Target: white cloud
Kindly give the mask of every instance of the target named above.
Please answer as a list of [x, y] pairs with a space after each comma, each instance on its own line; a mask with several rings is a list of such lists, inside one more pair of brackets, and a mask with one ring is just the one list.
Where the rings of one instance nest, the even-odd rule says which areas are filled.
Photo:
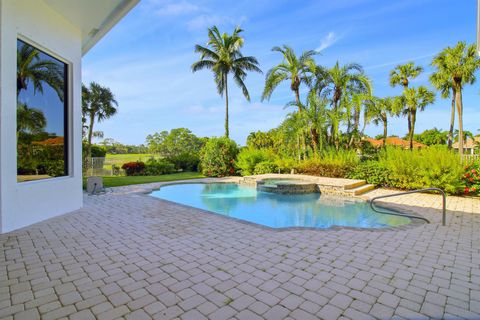
[[179, 2], [166, 2], [156, 3], [157, 8], [154, 10], [157, 15], [164, 16], [172, 16], [188, 14], [199, 10], [199, 7], [196, 5], [186, 1], [181, 1]]
[[187, 22], [187, 27], [192, 30], [195, 30], [209, 28], [215, 25], [240, 25], [246, 20], [246, 16], [242, 16], [238, 18], [234, 18], [226, 16], [213, 15], [207, 14], [203, 14], [194, 18]]
[[321, 40], [320, 45], [316, 50], [317, 51], [322, 51], [330, 47], [343, 37], [341, 37], [341, 36], [332, 31], [331, 31]]

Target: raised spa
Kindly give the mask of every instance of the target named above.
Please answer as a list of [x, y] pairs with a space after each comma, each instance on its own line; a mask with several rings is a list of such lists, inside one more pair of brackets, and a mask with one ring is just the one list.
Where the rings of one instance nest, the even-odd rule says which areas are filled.
[[296, 179], [278, 179], [272, 178], [270, 179], [265, 179], [257, 181], [257, 188], [259, 191], [279, 193], [282, 194], [299, 194], [318, 193], [320, 192], [317, 183]]
[[[194, 183], [166, 185], [150, 194], [154, 197], [213, 212], [222, 215], [243, 220], [265, 226], [275, 228], [301, 227], [316, 228], [328, 228], [334, 226], [368, 228], [381, 228], [405, 225], [411, 222], [410, 218], [382, 214], [374, 212], [365, 201], [342, 197], [322, 195], [318, 192], [303, 194], [285, 194], [258, 190], [254, 187], [234, 184], [216, 183], [206, 184]], [[276, 185], [280, 185], [277, 180]]]

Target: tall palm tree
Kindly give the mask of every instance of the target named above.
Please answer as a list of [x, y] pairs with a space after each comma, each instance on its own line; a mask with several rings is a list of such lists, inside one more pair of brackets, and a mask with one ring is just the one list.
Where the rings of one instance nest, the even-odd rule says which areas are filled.
[[87, 145], [86, 156], [91, 158], [91, 147], [94, 130], [93, 131], [95, 119], [100, 122], [111, 117], [117, 113], [117, 108], [118, 104], [113, 94], [109, 88], [102, 86], [92, 81], [88, 87], [82, 84], [82, 111], [83, 115], [82, 119], [89, 122], [88, 126]]
[[388, 134], [388, 116], [397, 116], [401, 110], [398, 97], [387, 97], [383, 98], [373, 97], [367, 101], [366, 106], [366, 111], [365, 115], [366, 121], [372, 121], [376, 125], [382, 123], [383, 127], [383, 146], [386, 147], [386, 141]]
[[224, 33], [221, 34], [216, 26], [208, 29], [208, 39], [207, 46], [195, 45], [195, 52], [200, 53], [200, 60], [192, 64], [191, 68], [193, 72], [204, 69], [208, 69], [212, 70], [218, 93], [222, 96], [225, 96], [225, 105], [226, 109], [225, 120], [225, 136], [229, 138], [229, 112], [228, 89], [228, 77], [231, 72], [234, 82], [240, 87], [245, 98], [250, 102], [250, 96], [244, 81], [248, 71], [253, 71], [261, 73], [257, 59], [252, 56], [243, 56], [240, 50], [243, 46], [244, 40], [239, 34], [244, 31], [240, 27], [236, 27], [231, 35]]
[[459, 127], [459, 149], [460, 155], [463, 155], [463, 146], [464, 142], [463, 133], [463, 111], [462, 92], [464, 84], [473, 84], [476, 80], [475, 72], [480, 68], [480, 60], [477, 55], [476, 46], [473, 44], [468, 45], [464, 42], [460, 41], [453, 47], [448, 47], [441, 51], [434, 59], [435, 64], [441, 65], [445, 72], [450, 77], [455, 94], [455, 102], [457, 111]]
[[301, 113], [300, 87], [302, 83], [308, 84], [310, 75], [313, 74], [316, 68], [315, 62], [313, 58], [318, 52], [311, 50], [303, 52], [298, 58], [293, 49], [286, 45], [272, 48], [272, 51], [279, 52], [283, 55], [283, 61], [269, 70], [266, 75], [265, 84], [261, 99], [262, 101], [269, 100], [273, 92], [279, 84], [285, 81], [290, 81], [290, 89], [295, 93], [295, 101]]
[[25, 43], [19, 42], [17, 50], [17, 98], [21, 91], [22, 90], [26, 90], [30, 81], [33, 85], [34, 90], [43, 93], [43, 85], [46, 84], [53, 88], [62, 102], [64, 98], [64, 71], [61, 65], [51, 60], [41, 59], [40, 51]]
[[341, 66], [338, 61], [332, 68], [325, 68], [321, 66], [317, 66], [316, 74], [315, 87], [323, 87], [325, 91], [330, 93], [331, 95], [332, 112], [330, 114], [330, 118], [336, 121], [332, 121], [331, 132], [331, 136], [338, 150], [339, 146], [338, 133], [341, 118], [340, 114], [344, 115], [339, 109], [342, 101], [347, 103], [350, 99], [345, 99], [347, 95], [360, 94], [360, 93], [371, 94], [372, 92], [372, 88], [370, 80], [364, 73], [362, 66], [356, 63], [352, 63]]
[[[402, 86], [404, 90], [408, 89], [411, 80], [419, 76], [424, 70], [422, 66], [416, 66], [414, 62], [409, 62], [402, 65], [397, 65], [390, 73], [390, 85], [393, 87], [398, 86]], [[412, 112], [405, 106], [404, 114], [407, 116], [408, 124], [408, 132], [411, 132]]]
[[456, 94], [451, 77], [440, 60], [435, 57], [432, 62], [432, 66], [436, 67], [436, 71], [430, 75], [430, 80], [431, 84], [440, 92], [442, 98], [446, 99], [451, 97], [451, 109], [450, 126], [448, 134], [447, 143], [449, 149], [451, 149], [453, 141], [454, 128], [455, 118], [455, 98]]
[[427, 105], [434, 103], [435, 99], [435, 93], [429, 90], [425, 86], [421, 86], [417, 88], [409, 88], [405, 90], [403, 94], [404, 98], [405, 104], [410, 112], [411, 128], [409, 132], [409, 136], [410, 150], [413, 150], [413, 139], [415, 127], [417, 111], [423, 111]]

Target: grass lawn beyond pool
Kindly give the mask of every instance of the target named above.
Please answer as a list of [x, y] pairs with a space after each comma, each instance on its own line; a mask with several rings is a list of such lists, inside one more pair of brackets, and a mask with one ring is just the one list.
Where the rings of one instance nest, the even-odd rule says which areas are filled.
[[104, 187], [113, 187], [129, 185], [148, 183], [169, 181], [182, 180], [200, 178], [205, 178], [202, 174], [198, 172], [182, 172], [180, 173], [168, 174], [156, 176], [104, 176], [103, 179]]

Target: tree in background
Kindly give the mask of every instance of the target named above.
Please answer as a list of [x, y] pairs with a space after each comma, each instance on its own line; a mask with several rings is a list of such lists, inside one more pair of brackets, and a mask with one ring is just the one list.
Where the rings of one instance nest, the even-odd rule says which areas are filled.
[[409, 133], [410, 150], [413, 150], [413, 139], [415, 127], [417, 111], [423, 111], [427, 105], [434, 103], [435, 99], [435, 94], [424, 86], [421, 86], [417, 88], [409, 88], [405, 89], [403, 95], [405, 103], [410, 113], [410, 123], [411, 125]]
[[253, 71], [261, 73], [257, 59], [252, 56], [243, 56], [240, 50], [243, 46], [245, 40], [239, 35], [243, 30], [236, 26], [231, 36], [226, 33], [221, 34], [216, 26], [208, 29], [208, 39], [207, 46], [195, 45], [195, 52], [200, 53], [200, 60], [194, 63], [191, 68], [193, 72], [204, 69], [210, 69], [214, 74], [214, 78], [218, 92], [221, 96], [225, 96], [225, 106], [226, 110], [225, 117], [225, 136], [229, 138], [229, 111], [228, 88], [228, 76], [232, 73], [234, 82], [240, 87], [245, 98], [250, 102], [250, 96], [244, 81], [248, 71]]
[[261, 99], [262, 101], [269, 100], [273, 92], [279, 84], [285, 81], [290, 81], [290, 89], [295, 93], [295, 100], [300, 112], [301, 110], [300, 87], [302, 83], [308, 84], [310, 76], [315, 72], [316, 65], [313, 56], [319, 53], [318, 52], [311, 50], [303, 52], [298, 58], [293, 49], [286, 45], [281, 46], [283, 47], [273, 47], [271, 51], [280, 52], [283, 56], [283, 61], [269, 70], [266, 75], [265, 84]]
[[401, 110], [401, 106], [397, 97], [388, 97], [382, 98], [372, 97], [367, 104], [365, 115], [366, 122], [372, 121], [376, 125], [382, 123], [383, 127], [383, 135], [380, 136], [383, 141], [383, 146], [386, 147], [386, 140], [388, 136], [388, 116], [398, 116]]
[[463, 133], [463, 107], [462, 94], [464, 85], [469, 84], [473, 84], [476, 80], [475, 72], [480, 68], [480, 60], [477, 54], [476, 47], [474, 44], [468, 45], [463, 41], [457, 43], [455, 47], [447, 47], [434, 58], [435, 65], [441, 66], [442, 71], [449, 76], [451, 80], [453, 89], [455, 93], [455, 102], [458, 116], [459, 144], [459, 149], [460, 155], [463, 155], [463, 146], [464, 142]]
[[440, 130], [435, 127], [432, 129], [426, 130], [419, 134], [414, 134], [414, 140], [424, 144], [428, 146], [435, 145], [443, 145], [448, 144], [449, 136], [449, 132]]
[[[390, 84], [392, 87], [399, 86], [399, 85], [403, 87], [403, 91], [408, 90], [409, 86], [411, 80], [417, 77], [424, 71], [423, 67], [419, 66], [415, 66], [415, 62], [409, 62], [402, 65], [397, 65], [390, 73]], [[407, 117], [408, 123], [408, 132], [411, 133], [412, 121], [412, 113], [410, 109], [405, 104], [405, 108], [403, 112]]]
[[431, 65], [437, 70], [431, 74], [430, 79], [431, 84], [440, 92], [442, 98], [446, 99], [451, 97], [451, 108], [450, 125], [448, 133], [448, 138], [447, 144], [449, 149], [451, 149], [453, 141], [454, 128], [455, 118], [455, 105], [456, 93], [454, 85], [453, 87], [453, 82], [446, 65], [444, 59], [437, 56], [433, 58]]
[[109, 88], [102, 86], [92, 81], [89, 86], [82, 85], [82, 118], [86, 123], [88, 120], [87, 136], [86, 157], [91, 158], [91, 147], [94, 130], [93, 130], [95, 121], [100, 122], [114, 116], [117, 112], [117, 108], [118, 104], [113, 94]]

